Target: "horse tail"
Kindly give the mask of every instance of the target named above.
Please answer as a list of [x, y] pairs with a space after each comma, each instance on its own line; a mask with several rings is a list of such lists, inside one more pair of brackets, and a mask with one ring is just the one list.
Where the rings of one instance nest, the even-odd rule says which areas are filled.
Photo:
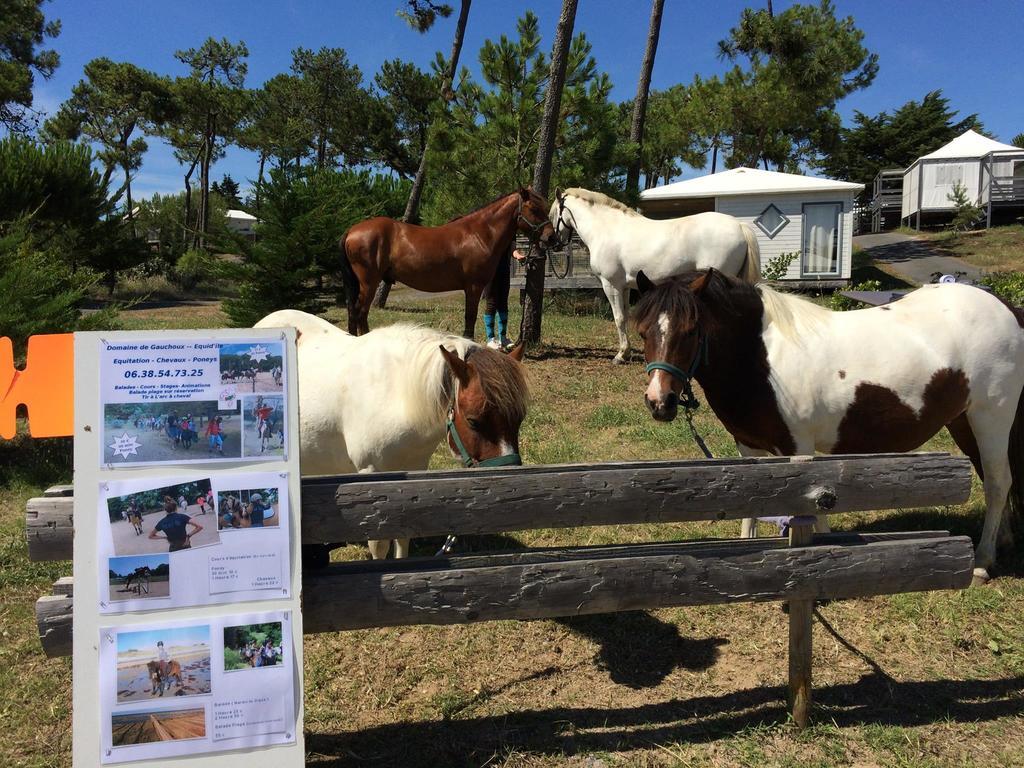
[[[1018, 400], [1015, 417], [1011, 429], [1008, 442], [1008, 457], [1011, 473], [1011, 487], [1008, 499], [1007, 514], [1008, 519], [1005, 523], [1016, 539], [1024, 536], [1022, 525], [1024, 521], [1024, 390]], [[1024, 320], [1024, 310], [1019, 310], [1014, 311], [1018, 316], [1018, 322]]]
[[350, 232], [346, 232], [341, 239], [339, 243], [341, 254], [341, 273], [344, 286], [346, 293], [346, 304], [349, 317], [353, 317], [356, 310], [356, 302], [358, 298], [360, 287], [359, 279], [352, 267], [346, 248], [346, 241]]
[[760, 269], [760, 251], [758, 242], [754, 229], [744, 222], [739, 222], [747, 247], [745, 259], [739, 277], [749, 284], [756, 284], [762, 280]]

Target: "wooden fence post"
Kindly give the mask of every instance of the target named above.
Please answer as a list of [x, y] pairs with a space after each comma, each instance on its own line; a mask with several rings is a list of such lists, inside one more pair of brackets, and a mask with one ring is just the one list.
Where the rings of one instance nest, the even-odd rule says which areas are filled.
[[[809, 725], [809, 714], [811, 699], [812, 671], [812, 640], [813, 600], [793, 600], [788, 602], [789, 616], [789, 678], [788, 701], [793, 720], [800, 729]], [[789, 531], [789, 543], [791, 547], [800, 547], [812, 545], [813, 540], [814, 524], [817, 518], [813, 516], [798, 516], [791, 519]]]

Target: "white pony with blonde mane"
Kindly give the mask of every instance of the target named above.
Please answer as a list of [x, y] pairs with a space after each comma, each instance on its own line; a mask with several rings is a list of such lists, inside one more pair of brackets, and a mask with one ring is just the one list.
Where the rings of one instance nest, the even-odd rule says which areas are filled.
[[[468, 339], [424, 327], [400, 324], [376, 329], [355, 337], [320, 318], [297, 310], [279, 310], [258, 321], [256, 328], [295, 327], [299, 333], [297, 349], [300, 414], [301, 463], [303, 475], [329, 475], [361, 472], [426, 470], [431, 455], [445, 438], [450, 410], [455, 407], [455, 427], [470, 453], [485, 451], [493, 455], [518, 455], [518, 431], [526, 410], [527, 389], [516, 354], [505, 355], [488, 349]], [[372, 556], [386, 557], [391, 541], [369, 541]], [[395, 557], [407, 556], [409, 539], [395, 540]], [[494, 435], [474, 435], [477, 421], [486, 421]], [[470, 406], [476, 409], [467, 420], [460, 417]], [[475, 391], [475, 406], [463, 399]]]
[[684, 272], [713, 268], [752, 284], [760, 281], [760, 253], [755, 233], [750, 226], [729, 215], [712, 212], [665, 220], [649, 219], [622, 203], [601, 193], [579, 188], [557, 191], [549, 214], [557, 237], [567, 239], [574, 230], [590, 250], [590, 271], [599, 278], [611, 306], [620, 347], [613, 361], [618, 364], [627, 362], [629, 351], [627, 329], [629, 287], [634, 287], [637, 273], [641, 271], [656, 284]]

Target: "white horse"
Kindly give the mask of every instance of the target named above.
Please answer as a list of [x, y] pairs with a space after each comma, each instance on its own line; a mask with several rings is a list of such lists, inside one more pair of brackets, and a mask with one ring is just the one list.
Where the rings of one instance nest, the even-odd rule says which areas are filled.
[[549, 214], [557, 237], [566, 241], [574, 230], [590, 250], [590, 271], [599, 278], [611, 306], [619, 341], [619, 348], [613, 362], [619, 364], [627, 362], [629, 351], [627, 329], [629, 287], [634, 287], [637, 273], [642, 270], [655, 284], [687, 271], [712, 268], [752, 284], [760, 281], [759, 248], [755, 234], [750, 226], [728, 215], [712, 212], [665, 220], [649, 219], [622, 203], [603, 194], [580, 188], [571, 188], [557, 192]]
[[[303, 474], [313, 475], [426, 469], [432, 453], [446, 436], [450, 450], [468, 466], [520, 464], [518, 434], [526, 412], [528, 391], [521, 368], [522, 346], [505, 356], [462, 337], [411, 325], [383, 327], [355, 337], [316, 316], [295, 310], [280, 310], [260, 320], [255, 328], [295, 327], [299, 333], [297, 349], [300, 410], [300, 449]], [[369, 541], [372, 556], [386, 557], [390, 541]], [[409, 539], [395, 540], [395, 557], [406, 557]]]
[[[913, 451], [944, 427], [972, 462], [984, 484], [986, 515], [976, 557], [976, 579], [983, 582], [996, 558], [997, 543], [1010, 532], [1002, 524], [1006, 508], [1018, 514], [1024, 504], [1024, 312], [977, 288], [958, 284], [924, 286], [889, 306], [836, 313], [806, 300], [708, 272], [685, 275], [656, 287], [641, 275], [638, 280], [642, 295], [635, 311], [636, 326], [644, 340], [649, 381], [644, 400], [656, 420], [673, 420], [692, 377], [700, 384], [709, 405], [736, 440], [742, 455], [809, 455], [815, 453], [876, 453]], [[743, 534], [754, 535], [754, 520], [746, 520]]]

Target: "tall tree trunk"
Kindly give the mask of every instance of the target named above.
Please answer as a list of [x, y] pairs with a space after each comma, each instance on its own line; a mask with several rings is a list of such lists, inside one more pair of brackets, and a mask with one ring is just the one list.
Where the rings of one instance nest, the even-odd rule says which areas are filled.
[[711, 173], [713, 174], [716, 173], [717, 160], [719, 148], [718, 142], [716, 140], [713, 144], [713, 152]]
[[645, 118], [651, 79], [659, 39], [664, 0], [653, 0], [652, 4], [647, 44], [642, 63], [634, 105], [629, 141], [637, 146], [636, 154], [627, 171], [626, 190], [627, 197], [636, 199], [638, 192]]
[[191, 234], [192, 222], [192, 193], [191, 178], [202, 156], [203, 148], [201, 147], [184, 178], [186, 190], [185, 196], [184, 229], [182, 241], [187, 243]]
[[263, 180], [266, 161], [267, 157], [266, 153], [261, 151], [260, 154], [260, 161], [259, 166], [258, 181], [254, 192], [256, 213], [258, 218], [260, 211], [260, 190]]
[[199, 248], [206, 248], [209, 228], [210, 188], [210, 171], [212, 163], [213, 151], [216, 135], [216, 114], [210, 113], [209, 120], [208, 139], [206, 145], [204, 156], [202, 182], [202, 212], [200, 224], [200, 237]]
[[[451, 52], [441, 89], [443, 108], [442, 113], [446, 113], [447, 102], [452, 98], [452, 87], [462, 47], [469, 12], [472, 0], [462, 0], [459, 18], [457, 23]], [[418, 210], [425, 180], [427, 152], [425, 148], [420, 161], [403, 217], [404, 221], [415, 224], [418, 220]]]
[[[557, 26], [552, 49], [550, 73], [541, 126], [533, 182], [533, 189], [543, 197], [547, 198], [556, 135], [560, 120], [560, 104], [565, 81], [569, 48], [571, 43], [578, 0], [563, 0], [562, 10]], [[541, 340], [542, 308], [546, 255], [541, 249], [541, 257], [527, 261], [522, 323], [520, 341], [529, 344], [535, 344]]]
[[[462, 0], [451, 51], [441, 88], [442, 114], [446, 114], [448, 101], [453, 98], [452, 87], [461, 51], [470, 8], [472, 0]], [[403, 216], [403, 221], [410, 223], [419, 223], [418, 211], [425, 181], [429, 136], [423, 150]], [[373, 303], [380, 308], [385, 308], [387, 300], [392, 284], [383, 280], [379, 284]]]
[[131, 180], [130, 171], [127, 163], [123, 165], [125, 176], [125, 186], [127, 206], [127, 218], [129, 222], [134, 222], [133, 205], [131, 190]]

